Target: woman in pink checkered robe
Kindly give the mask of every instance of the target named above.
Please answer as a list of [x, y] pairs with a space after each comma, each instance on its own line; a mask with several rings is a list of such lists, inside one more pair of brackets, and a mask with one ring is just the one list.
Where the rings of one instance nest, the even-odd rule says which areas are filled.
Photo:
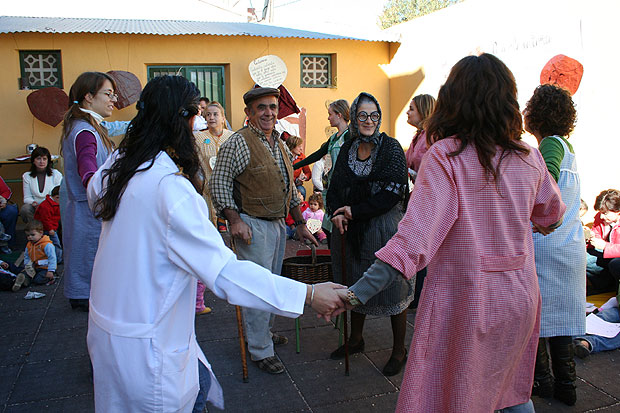
[[405, 215], [395, 235], [376, 255], [378, 260], [350, 290], [363, 303], [394, 274], [412, 278], [420, 269], [427, 267], [428, 271], [416, 316], [413, 340], [397, 406], [397, 412], [489, 412], [499, 409], [534, 412], [530, 399], [540, 319], [540, 295], [535, 268], [531, 222], [543, 233], [551, 232], [560, 222], [565, 210], [558, 187], [547, 171], [545, 163], [539, 152], [520, 141], [522, 126], [513, 74], [501, 61], [490, 54], [465, 57], [454, 66], [446, 83], [440, 90], [435, 113], [429, 123], [428, 133], [437, 139], [425, 156]]

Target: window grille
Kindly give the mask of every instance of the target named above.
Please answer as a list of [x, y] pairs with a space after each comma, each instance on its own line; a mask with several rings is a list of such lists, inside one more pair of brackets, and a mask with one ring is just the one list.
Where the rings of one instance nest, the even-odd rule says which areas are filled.
[[22, 77], [22, 85], [31, 89], [38, 89], [46, 87], [63, 87], [62, 80], [61, 55], [60, 51], [19, 51], [21, 75]]
[[311, 87], [323, 88], [332, 87], [333, 83], [332, 68], [332, 55], [301, 55], [301, 70], [300, 83], [302, 87], [313, 88]]

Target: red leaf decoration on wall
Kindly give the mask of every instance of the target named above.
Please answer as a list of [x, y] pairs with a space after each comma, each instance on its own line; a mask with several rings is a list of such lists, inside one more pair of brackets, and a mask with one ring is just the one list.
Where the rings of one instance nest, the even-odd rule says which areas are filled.
[[115, 93], [118, 94], [118, 99], [114, 106], [118, 109], [122, 109], [138, 101], [139, 99], [142, 88], [140, 81], [133, 73], [125, 71], [109, 71], [106, 73], [113, 78], [116, 84], [116, 89]]
[[62, 120], [68, 108], [69, 98], [63, 90], [56, 87], [47, 87], [33, 92], [28, 95], [26, 100], [31, 113], [39, 120], [55, 128]]

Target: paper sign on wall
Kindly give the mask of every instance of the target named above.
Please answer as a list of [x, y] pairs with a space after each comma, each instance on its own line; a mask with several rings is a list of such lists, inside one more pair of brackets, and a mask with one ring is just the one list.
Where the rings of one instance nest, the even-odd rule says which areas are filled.
[[249, 70], [251, 78], [253, 79], [255, 83], [262, 87], [278, 88], [284, 81], [287, 75], [287, 69], [286, 65], [282, 59], [275, 55], [267, 55], [256, 59], [249, 64]]

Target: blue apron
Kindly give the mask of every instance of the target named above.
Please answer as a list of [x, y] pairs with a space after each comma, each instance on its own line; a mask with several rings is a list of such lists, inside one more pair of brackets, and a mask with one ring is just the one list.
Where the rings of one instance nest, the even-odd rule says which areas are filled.
[[70, 299], [88, 299], [90, 295], [90, 284], [94, 260], [98, 245], [101, 228], [101, 222], [95, 218], [88, 205], [86, 192], [79, 174], [75, 146], [76, 136], [83, 130], [91, 131], [95, 135], [97, 142], [97, 152], [96, 159], [98, 168], [104, 163], [109, 154], [98, 133], [90, 123], [82, 120], [73, 121], [72, 127], [67, 137], [62, 140], [62, 148], [65, 172], [60, 191], [60, 203], [64, 252], [64, 295]]
[[546, 236], [534, 232], [535, 261], [542, 299], [541, 324], [540, 337], [569, 336], [581, 335], [585, 333], [585, 307], [586, 285], [585, 275], [586, 259], [585, 243], [582, 225], [579, 217], [580, 197], [580, 183], [575, 156], [570, 151], [563, 139], [553, 136], [544, 139], [558, 139], [564, 148], [564, 156], [561, 163], [558, 183], [563, 201], [566, 205], [567, 209], [561, 226], [552, 233]]

